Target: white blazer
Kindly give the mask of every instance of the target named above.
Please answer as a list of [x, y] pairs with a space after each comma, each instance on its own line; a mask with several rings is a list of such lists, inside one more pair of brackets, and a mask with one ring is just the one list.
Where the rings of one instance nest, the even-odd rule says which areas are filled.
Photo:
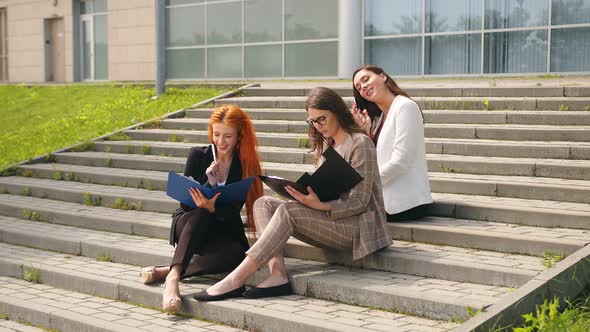
[[420, 205], [433, 202], [429, 184], [425, 148], [423, 119], [418, 105], [408, 98], [398, 94], [391, 105], [380, 133], [376, 147], [378, 166], [382, 183], [382, 187], [385, 209], [388, 214], [396, 214]]

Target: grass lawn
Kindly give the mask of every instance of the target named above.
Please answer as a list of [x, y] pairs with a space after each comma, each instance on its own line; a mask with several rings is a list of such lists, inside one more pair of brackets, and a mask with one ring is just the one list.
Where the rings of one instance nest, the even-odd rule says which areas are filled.
[[155, 100], [150, 99], [154, 94], [154, 89], [139, 86], [91, 85], [47, 86], [28, 87], [20, 85], [0, 85], [0, 159], [0, 169], [17, 162], [30, 159], [73, 144], [91, 139], [102, 135], [191, 105], [219, 94], [225, 90], [199, 87], [183, 88], [167, 88], [166, 94]]

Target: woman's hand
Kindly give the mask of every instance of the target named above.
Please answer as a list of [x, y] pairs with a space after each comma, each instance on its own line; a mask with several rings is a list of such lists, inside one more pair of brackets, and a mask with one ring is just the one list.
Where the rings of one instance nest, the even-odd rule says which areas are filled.
[[201, 192], [200, 190], [193, 188], [189, 188], [189, 192], [192, 198], [196, 205], [200, 208], [206, 209], [211, 213], [215, 213], [215, 203], [217, 199], [221, 193], [216, 193], [211, 199], [207, 199]]
[[352, 105], [352, 114], [354, 118], [356, 123], [369, 135], [370, 135], [371, 126], [372, 122], [366, 110], [366, 109], [362, 111], [358, 108], [355, 102], [353, 102]]
[[217, 162], [215, 161], [214, 160], [206, 170], [206, 176], [207, 174], [209, 184], [213, 186], [216, 186], [219, 181], [219, 166]]
[[293, 188], [290, 186], [285, 186], [286, 191], [295, 199], [302, 204], [314, 209], [323, 211], [327, 211], [331, 210], [331, 206], [328, 204], [320, 201], [320, 200], [311, 187], [308, 186], [307, 189], [310, 194], [306, 195]]

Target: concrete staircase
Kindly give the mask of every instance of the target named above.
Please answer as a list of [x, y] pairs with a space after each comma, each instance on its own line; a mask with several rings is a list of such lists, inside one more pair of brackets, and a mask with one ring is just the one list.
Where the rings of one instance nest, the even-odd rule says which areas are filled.
[[[90, 330], [211, 330], [224, 331], [232, 328], [261, 331], [442, 331], [457, 328], [474, 313], [493, 305], [543, 271], [550, 259], [571, 254], [590, 242], [590, 120], [588, 91], [581, 88], [451, 88], [413, 89], [408, 92], [424, 107], [429, 174], [435, 202], [430, 217], [412, 223], [390, 223], [388, 227], [395, 244], [356, 263], [345, 254], [313, 248], [292, 238], [285, 252], [296, 295], [274, 299], [251, 300], [239, 299], [214, 303], [199, 303], [187, 296], [211, 285], [219, 276], [192, 279], [182, 282], [183, 314], [207, 321], [166, 316], [150, 308], [160, 308], [162, 285], [146, 286], [139, 281], [140, 266], [169, 263], [173, 250], [167, 243], [171, 212], [179, 205], [164, 194], [168, 169], [181, 172], [190, 146], [207, 144], [206, 125], [213, 108], [189, 109], [185, 118], [164, 120], [150, 128], [126, 131], [126, 140], [96, 142], [88, 151], [56, 153], [54, 162], [19, 166], [17, 175], [0, 178], [0, 283], [0, 305], [0, 312], [45, 327], [74, 330], [81, 326]], [[306, 90], [249, 88], [243, 96], [218, 100], [215, 104], [236, 103], [248, 111], [258, 131], [264, 173], [295, 179], [304, 171], [313, 170], [307, 148], [304, 102]], [[249, 283], [257, 284], [268, 271], [259, 271]], [[339, 89], [347, 102], [351, 102], [351, 90]], [[33, 285], [17, 279], [36, 274]], [[46, 303], [51, 310], [37, 310], [38, 303]], [[113, 322], [99, 329], [101, 319]], [[60, 294], [59, 299], [36, 294]]]

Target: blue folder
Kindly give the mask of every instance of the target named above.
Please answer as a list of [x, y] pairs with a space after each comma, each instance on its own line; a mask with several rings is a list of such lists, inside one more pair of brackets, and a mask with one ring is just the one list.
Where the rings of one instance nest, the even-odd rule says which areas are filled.
[[181, 175], [169, 170], [168, 177], [167, 189], [166, 194], [170, 197], [184, 204], [195, 208], [197, 207], [192, 198], [189, 192], [189, 188], [195, 188], [200, 190], [207, 199], [212, 198], [216, 193], [221, 192], [221, 193], [216, 202], [221, 204], [245, 201], [248, 192], [255, 177], [249, 177], [237, 182], [232, 183], [227, 185], [210, 188], [200, 184], [196, 181], [183, 175]]

